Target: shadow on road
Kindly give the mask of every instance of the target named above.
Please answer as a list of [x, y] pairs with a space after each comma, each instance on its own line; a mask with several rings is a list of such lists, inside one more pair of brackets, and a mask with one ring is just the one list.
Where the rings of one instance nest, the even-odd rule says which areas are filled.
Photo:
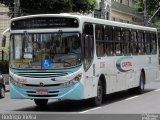
[[[79, 112], [94, 108], [95, 107], [91, 106], [88, 100], [75, 101], [64, 100], [60, 101], [52, 102], [52, 101], [48, 103], [48, 105], [44, 107], [37, 107], [36, 105], [32, 107], [28, 107], [20, 109], [17, 109], [13, 111], [29, 112], [63, 112], [68, 113], [75, 112]], [[101, 106], [105, 106], [118, 102], [122, 101], [126, 99], [134, 96], [138, 94], [128, 94], [128, 92], [126, 91], [121, 91], [123, 92], [119, 92], [111, 94], [110, 94], [104, 97], [103, 102]], [[147, 94], [155, 90], [156, 89], [146, 89], [143, 95]]]

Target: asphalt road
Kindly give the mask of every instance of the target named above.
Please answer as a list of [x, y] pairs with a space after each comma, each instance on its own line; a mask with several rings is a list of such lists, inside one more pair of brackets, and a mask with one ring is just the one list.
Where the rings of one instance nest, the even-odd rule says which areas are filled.
[[[48, 105], [45, 107], [38, 107], [35, 105], [33, 100], [20, 100], [10, 99], [9, 92], [6, 93], [6, 97], [2, 99], [0, 99], [0, 114], [43, 114], [43, 116], [39, 118], [44, 118], [44, 116], [50, 114], [52, 119], [54, 114], [54, 118], [62, 120], [66, 118], [67, 116], [71, 120], [79, 117], [76, 116], [78, 116], [85, 117], [84, 115], [88, 114], [86, 118], [86, 120], [92, 119], [95, 118], [101, 114], [106, 115], [106, 114], [110, 115], [109, 118], [114, 118], [115, 116], [118, 118], [120, 117], [115, 115], [119, 115], [131, 115], [136, 114], [140, 115], [147, 114], [160, 114], [160, 80], [157, 80], [153, 82], [146, 85], [144, 94], [139, 95], [135, 94], [129, 95], [127, 91], [124, 91], [116, 93], [109, 95], [106, 96], [101, 106], [97, 107], [91, 107], [88, 101], [64, 101], [50, 100]], [[102, 117], [102, 115], [100, 116], [106, 120], [106, 116]], [[143, 117], [141, 116], [136, 116], [141, 119]], [[62, 117], [61, 114], [66, 115]], [[74, 118], [73, 116], [71, 117], [70, 115], [74, 115]], [[111, 117], [111, 115], [114, 115], [114, 117], [113, 116]], [[1, 120], [3, 118], [1, 117], [0, 117]], [[125, 116], [121, 116], [122, 118]], [[92, 116], [97, 115], [94, 117]]]

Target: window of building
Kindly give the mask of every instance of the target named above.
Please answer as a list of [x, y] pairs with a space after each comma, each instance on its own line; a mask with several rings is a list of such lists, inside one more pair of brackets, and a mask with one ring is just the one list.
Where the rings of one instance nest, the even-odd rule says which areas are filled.
[[124, 22], [124, 20], [122, 19], [119, 20], [120, 22]]
[[101, 15], [100, 10], [96, 10], [95, 8], [94, 13], [94, 18], [101, 18]]

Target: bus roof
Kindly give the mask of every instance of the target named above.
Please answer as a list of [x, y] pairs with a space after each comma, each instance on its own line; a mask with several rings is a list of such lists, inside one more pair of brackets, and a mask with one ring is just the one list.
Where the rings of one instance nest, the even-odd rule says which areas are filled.
[[13, 18], [12, 17], [11, 22], [14, 21], [22, 19], [24, 19], [36, 17], [63, 17], [74, 18], [78, 18], [80, 21], [93, 23], [98, 24], [102, 24], [112, 26], [125, 28], [134, 29], [141, 30], [152, 31], [157, 32], [157, 29], [156, 28], [143, 26], [130, 24], [126, 23], [119, 22], [108, 20], [101, 19], [97, 18], [87, 17], [89, 16], [79, 15], [68, 14], [64, 13], [66, 14], [40, 14], [32, 15], [24, 16]]

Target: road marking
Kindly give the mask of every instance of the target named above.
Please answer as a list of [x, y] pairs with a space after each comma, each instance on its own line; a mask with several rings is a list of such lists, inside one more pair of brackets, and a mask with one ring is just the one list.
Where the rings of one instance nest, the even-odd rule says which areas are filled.
[[160, 91], [160, 89], [156, 89], [158, 90], [154, 90], [155, 92]]
[[80, 112], [80, 113], [84, 113], [95, 110], [100, 109], [102, 107], [98, 107], [91, 109]]
[[130, 100], [138, 97], [140, 96], [135, 96], [131, 97], [124, 100]]

